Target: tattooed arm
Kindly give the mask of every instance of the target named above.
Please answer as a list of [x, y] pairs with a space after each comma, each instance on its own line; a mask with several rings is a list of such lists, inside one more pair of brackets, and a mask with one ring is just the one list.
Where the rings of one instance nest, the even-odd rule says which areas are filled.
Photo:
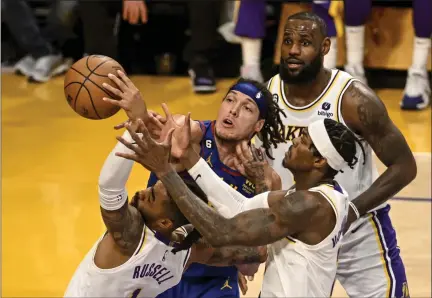
[[137, 247], [138, 243], [140, 240], [143, 224], [142, 217], [137, 209], [133, 207], [126, 201], [124, 205], [120, 209], [111, 211], [101, 208], [102, 217], [109, 233], [120, 250], [120, 251], [126, 255], [132, 255]]
[[194, 195], [187, 187], [175, 171], [171, 170], [166, 172], [157, 174], [181, 211], [194, 226], [212, 246], [217, 247], [232, 245], [257, 246], [269, 244], [281, 239], [286, 236], [304, 231], [316, 223], [314, 219], [317, 215], [321, 205], [321, 200], [317, 197], [319, 194], [306, 191], [299, 191], [287, 196], [285, 191], [270, 192], [268, 199], [269, 209], [265, 209], [261, 208], [243, 212], [230, 219], [225, 218], [216, 212]]
[[[140, 239], [143, 225], [142, 218], [137, 209], [128, 204], [128, 194], [125, 186], [133, 166], [133, 162], [114, 155], [117, 152], [132, 152], [119, 142], [111, 152], [104, 163], [100, 174], [98, 183], [99, 191], [99, 199], [101, 207], [101, 214], [106, 227], [109, 233], [109, 237], [112, 237], [117, 246], [124, 255], [132, 255], [136, 248]], [[126, 139], [132, 140], [128, 132], [125, 132], [124, 137]]]
[[[362, 215], [386, 201], [402, 189], [415, 178], [417, 171], [415, 159], [404, 137], [400, 131], [391, 120], [383, 103], [371, 89], [358, 82], [354, 82], [347, 90], [344, 96], [342, 107], [342, 115], [348, 127], [363, 137], [370, 145], [378, 157], [388, 169], [372, 184], [370, 188], [353, 200], [361, 215]], [[350, 216], [355, 215], [351, 213]]]
[[[268, 208], [259, 208], [240, 213], [229, 220], [212, 209], [192, 192], [168, 162], [171, 150], [170, 142], [173, 132], [161, 143], [154, 141], [150, 136], [148, 131], [142, 121], [138, 122], [143, 136], [139, 137], [127, 124], [126, 126], [136, 144], [132, 144], [123, 138], [116, 138], [135, 153], [130, 154], [118, 152], [116, 155], [138, 162], [148, 169], [156, 174], [163, 184], [180, 210], [190, 222], [213, 247], [218, 247], [232, 245], [257, 246], [269, 244], [281, 239], [286, 236], [316, 229], [317, 225], [328, 229], [334, 222], [328, 216], [334, 216], [334, 211], [328, 202], [318, 192], [298, 191], [288, 195], [285, 191], [276, 191], [259, 195], [266, 195]], [[321, 203], [326, 201], [324, 209]]]
[[212, 247], [205, 239], [201, 238], [197, 243], [192, 246], [191, 256], [189, 263], [193, 263], [193, 262], [212, 265], [215, 266], [230, 266], [240, 264], [262, 263], [266, 261], [267, 257], [267, 250], [266, 246], [256, 247], [232, 246], [228, 246], [216, 248]]

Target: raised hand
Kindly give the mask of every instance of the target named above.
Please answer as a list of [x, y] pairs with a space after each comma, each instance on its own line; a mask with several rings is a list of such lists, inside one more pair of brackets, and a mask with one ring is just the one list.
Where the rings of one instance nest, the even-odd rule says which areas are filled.
[[182, 123], [181, 123], [180, 119], [178, 120], [174, 119], [174, 117], [170, 111], [166, 103], [162, 103], [162, 108], [165, 114], [165, 123], [162, 124], [164, 124], [160, 134], [160, 138], [164, 139], [169, 131], [172, 129], [176, 129], [180, 128]]
[[249, 147], [248, 143], [245, 140], [236, 146], [236, 157], [233, 161], [237, 170], [245, 176], [256, 185], [256, 189], [257, 193], [266, 191], [271, 190], [273, 185], [275, 174], [277, 175], [265, 159], [262, 151], [256, 148], [253, 144]]
[[[160, 135], [160, 127], [164, 127], [163, 126], [166, 122], [166, 118], [156, 112], [152, 110], [147, 110], [148, 119], [149, 120], [144, 123], [146, 124], [148, 128], [150, 133], [154, 133], [153, 132], [154, 129], [159, 130], [158, 134]], [[133, 120], [129, 119], [113, 127], [117, 130], [124, 128], [126, 123], [130, 122]]]
[[[117, 72], [119, 77], [113, 74], [109, 74], [108, 76], [119, 88], [112, 87], [111, 85], [105, 83], [101, 85], [111, 93], [117, 96], [121, 100], [117, 100], [110, 98], [104, 97], [103, 100], [110, 103], [123, 109], [130, 120], [134, 121], [138, 119], [142, 119], [146, 124], [149, 116], [146, 105], [139, 90], [133, 83], [122, 71], [118, 70]], [[122, 124], [116, 127], [125, 127]]]
[[158, 142], [151, 138], [150, 134], [143, 121], [139, 119], [137, 122], [138, 124], [137, 132], [142, 133], [142, 138], [136, 133], [134, 128], [129, 123], [125, 124], [126, 129], [128, 130], [134, 142], [129, 142], [121, 137], [117, 137], [117, 140], [135, 153], [116, 153], [116, 155], [139, 163], [149, 170], [157, 174], [157, 175], [165, 173], [172, 169], [169, 162], [171, 151], [171, 142], [174, 129], [170, 130], [165, 138], [162, 142]]
[[175, 119], [169, 110], [167, 105], [164, 102], [162, 105], [165, 115], [166, 121], [161, 131], [160, 138], [163, 139], [165, 138], [168, 131], [175, 129], [173, 134], [171, 154], [174, 159], [179, 159], [184, 158], [191, 144], [191, 129], [190, 112], [186, 117], [181, 116], [177, 119]]
[[190, 119], [191, 113], [189, 112], [186, 117], [183, 125], [175, 130], [173, 134], [173, 137], [171, 153], [173, 157], [177, 159], [181, 159], [187, 156], [188, 150], [193, 147], [191, 147], [191, 126]]

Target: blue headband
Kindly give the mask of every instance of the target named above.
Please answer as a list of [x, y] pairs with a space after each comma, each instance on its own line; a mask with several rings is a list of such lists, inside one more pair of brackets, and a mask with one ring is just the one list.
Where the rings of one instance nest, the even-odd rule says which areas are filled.
[[248, 96], [254, 100], [257, 105], [260, 112], [260, 118], [265, 119], [267, 114], [268, 106], [264, 97], [264, 96], [260, 90], [252, 84], [248, 82], [241, 82], [236, 84], [229, 90], [231, 91], [232, 90], [240, 92]]

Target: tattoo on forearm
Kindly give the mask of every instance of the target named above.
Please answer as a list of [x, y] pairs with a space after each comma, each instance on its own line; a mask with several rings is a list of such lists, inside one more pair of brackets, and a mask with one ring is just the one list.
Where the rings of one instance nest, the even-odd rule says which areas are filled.
[[255, 193], [258, 194], [266, 192], [270, 190], [270, 189], [266, 183], [264, 182], [266, 181], [260, 181], [255, 184]]
[[205, 204], [202, 200], [198, 198], [190, 191], [176, 172], [172, 171], [159, 178], [160, 179], [174, 200], [181, 211], [193, 225], [212, 246], [241, 245], [264, 245], [272, 242], [274, 239], [278, 240], [279, 234], [270, 227], [275, 223], [275, 218], [270, 209], [257, 209], [244, 212], [231, 219], [226, 219]]
[[212, 256], [209, 261], [210, 264], [221, 263], [226, 263], [227, 265], [246, 264], [256, 263], [260, 263], [264, 261], [265, 257], [259, 250], [258, 248], [254, 247], [226, 246], [228, 247], [215, 248]]
[[255, 193], [258, 194], [265, 192], [270, 190], [269, 185], [268, 187], [267, 182], [263, 165], [255, 161], [251, 161], [245, 165], [246, 173], [253, 181], [255, 185]]
[[136, 248], [140, 239], [143, 223], [141, 216], [137, 216], [137, 214], [133, 214], [134, 211], [138, 212], [137, 210], [133, 210], [129, 209], [129, 205], [127, 201], [120, 209], [113, 211], [109, 211], [101, 208], [101, 212], [103, 220], [106, 226], [108, 231], [112, 236], [115, 242], [119, 247], [123, 251], [127, 253], [133, 252]]

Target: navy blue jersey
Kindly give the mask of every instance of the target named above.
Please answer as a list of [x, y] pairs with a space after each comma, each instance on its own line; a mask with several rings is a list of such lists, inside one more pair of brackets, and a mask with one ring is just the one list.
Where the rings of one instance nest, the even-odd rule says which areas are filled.
[[[248, 180], [237, 171], [230, 168], [223, 164], [220, 160], [216, 144], [214, 131], [215, 121], [200, 121], [201, 128], [204, 133], [201, 143], [200, 155], [208, 164], [216, 174], [220, 177], [228, 184], [243, 195], [249, 198], [255, 196], [255, 185]], [[186, 276], [196, 277], [201, 276], [232, 276], [236, 278], [237, 270], [235, 266], [227, 267], [217, 267], [204, 265], [196, 263], [193, 263], [184, 274]], [[151, 173], [148, 183], [148, 188], [157, 182], [157, 178], [155, 174]], [[185, 178], [190, 177], [187, 172], [183, 172], [179, 175]]]

